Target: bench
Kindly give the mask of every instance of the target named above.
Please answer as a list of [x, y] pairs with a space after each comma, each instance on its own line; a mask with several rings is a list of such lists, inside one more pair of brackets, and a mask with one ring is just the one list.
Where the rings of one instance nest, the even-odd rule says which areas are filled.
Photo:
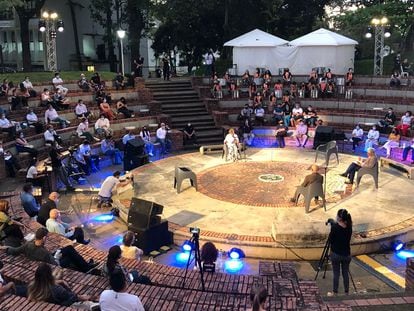
[[201, 155], [207, 154], [210, 153], [222, 153], [223, 151], [223, 144], [218, 144], [220, 145], [213, 145], [201, 146], [199, 150]]
[[390, 158], [381, 157], [380, 160], [380, 166], [382, 167], [386, 165], [389, 167], [397, 167], [401, 169], [407, 173], [407, 177], [410, 179], [414, 179], [414, 167], [411, 167], [411, 166], [400, 162]]

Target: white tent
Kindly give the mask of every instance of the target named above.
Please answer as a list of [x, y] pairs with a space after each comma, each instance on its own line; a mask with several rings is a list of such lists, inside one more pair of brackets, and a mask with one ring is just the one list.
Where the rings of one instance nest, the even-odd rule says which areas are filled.
[[237, 65], [237, 74], [241, 74], [246, 70], [252, 71], [256, 68], [268, 68], [275, 69], [269, 66], [269, 65], [276, 62], [275, 61], [273, 53], [276, 47], [289, 43], [287, 41], [258, 29], [255, 29], [225, 43], [224, 46], [233, 46], [233, 63]]
[[294, 75], [308, 75], [313, 68], [318, 67], [329, 67], [334, 74], [345, 74], [349, 67], [353, 68], [355, 46], [358, 42], [328, 30], [322, 28], [294, 40], [286, 44], [287, 41], [257, 29], [229, 41], [224, 44], [226, 46], [233, 46], [233, 63], [237, 64], [238, 74], [242, 74], [246, 70], [252, 71], [256, 68], [264, 68], [269, 69], [274, 74], [278, 73], [279, 68], [289, 68]]
[[313, 67], [329, 67], [334, 74], [345, 74], [349, 68], [354, 68], [354, 62], [355, 46], [359, 42], [323, 28], [317, 30], [289, 42], [290, 46], [298, 48], [298, 52], [295, 58], [295, 62], [289, 67], [294, 74], [309, 74]]

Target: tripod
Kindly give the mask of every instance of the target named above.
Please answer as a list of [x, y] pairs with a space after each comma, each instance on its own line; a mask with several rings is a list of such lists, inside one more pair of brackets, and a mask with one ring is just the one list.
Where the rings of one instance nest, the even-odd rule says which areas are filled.
[[[322, 278], [325, 279], [329, 260], [330, 240], [329, 236], [326, 242], [320, 259], [318, 264], [317, 271], [317, 272], [314, 279], [316, 281], [318, 277], [319, 273], [323, 267], [324, 265], [324, 272]], [[354, 288], [354, 291], [357, 292], [357, 289], [352, 275], [349, 269], [349, 275]]]
[[[200, 250], [199, 243], [199, 233], [195, 232], [193, 232], [193, 236], [190, 240], [190, 244], [193, 245], [193, 246], [189, 254], [183, 281], [182, 284], [182, 289], [183, 287], [184, 289], [187, 276], [187, 274], [189, 267], [193, 260], [194, 260], [195, 264], [199, 269], [202, 288], [202, 291], [205, 291], [204, 274], [203, 268], [201, 262]], [[194, 251], [194, 257], [191, 256]]]

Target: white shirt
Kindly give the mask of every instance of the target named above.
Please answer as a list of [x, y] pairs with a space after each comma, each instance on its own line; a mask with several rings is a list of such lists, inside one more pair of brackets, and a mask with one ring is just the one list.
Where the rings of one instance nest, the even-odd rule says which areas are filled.
[[137, 247], [135, 246], [129, 246], [121, 245], [120, 247], [122, 251], [122, 257], [129, 259], [139, 259], [141, 258], [139, 257], [143, 255], [143, 251]]
[[119, 293], [112, 290], [104, 290], [100, 296], [99, 303], [101, 311], [145, 311], [141, 301], [137, 296], [127, 293]]
[[79, 152], [80, 154], [85, 156], [86, 155], [90, 155], [91, 153], [91, 149], [90, 145], [81, 144], [79, 147]]
[[95, 125], [95, 129], [102, 128], [110, 128], [110, 123], [108, 119], [107, 118], [101, 119], [103, 118], [99, 118], [96, 122]]
[[161, 127], [157, 129], [156, 134], [157, 138], [161, 139], [165, 139], [167, 134], [167, 130], [162, 128], [163, 127]]
[[36, 176], [33, 176], [38, 174], [38, 172], [36, 166], [31, 166], [28, 170], [26, 176], [26, 178], [28, 178], [32, 179]]
[[26, 120], [32, 122], [38, 122], [38, 118], [36, 114], [33, 112], [31, 112], [26, 115]]
[[135, 137], [135, 135], [131, 135], [127, 134], [123, 136], [122, 141], [124, 145], [126, 145], [128, 141], [134, 139]]
[[54, 77], [52, 80], [52, 82], [54, 85], [59, 84], [63, 84], [63, 80], [59, 77]]
[[0, 117], [0, 127], [3, 128], [7, 128], [12, 126], [12, 124], [7, 118], [1, 119]]
[[298, 124], [296, 128], [296, 135], [306, 135], [308, 131], [308, 127], [304, 124], [303, 125], [299, 124]]
[[363, 130], [361, 128], [357, 129], [355, 128], [352, 132], [352, 137], [362, 138], [364, 134], [363, 135]]
[[412, 116], [408, 116], [404, 115], [403, 117], [402, 115], [401, 122], [404, 125], [411, 125]]
[[370, 129], [368, 133], [367, 138], [373, 140], [371, 139], [375, 140], [378, 140], [379, 138], [379, 131], [377, 130]]
[[33, 89], [33, 86], [31, 82], [29, 81], [24, 80], [22, 83], [25, 88], [29, 90], [29, 89]]
[[87, 132], [89, 127], [88, 122], [80, 122], [78, 126], [76, 131], [79, 136], [80, 136], [85, 132]]
[[50, 132], [49, 130], [48, 130], [44, 132], [44, 137], [45, 141], [55, 141], [55, 136], [54, 138], [55, 132], [55, 131]]
[[120, 182], [119, 179], [113, 176], [108, 176], [102, 184], [101, 188], [98, 194], [99, 196], [108, 198], [112, 196], [112, 191], [115, 186]]
[[231, 145], [235, 144], [239, 142], [238, 136], [235, 134], [230, 134], [230, 133], [226, 135], [224, 142], [227, 145]]
[[80, 115], [81, 115], [87, 112], [88, 111], [86, 105], [82, 103], [83, 104], [77, 104], [75, 108], [75, 114]]
[[213, 55], [209, 53], [208, 53], [205, 58], [205, 61], [206, 65], [211, 65], [213, 62]]
[[50, 121], [52, 121], [58, 118], [59, 116], [55, 109], [52, 108], [51, 110], [49, 109], [48, 108], [45, 112], [45, 122], [47, 122], [49, 118]]
[[262, 108], [257, 108], [255, 111], [255, 115], [258, 117], [264, 117], [265, 113], [264, 109]]
[[300, 114], [299, 115], [303, 114], [303, 109], [301, 107], [297, 108], [296, 107], [292, 109], [292, 115], [296, 115]]

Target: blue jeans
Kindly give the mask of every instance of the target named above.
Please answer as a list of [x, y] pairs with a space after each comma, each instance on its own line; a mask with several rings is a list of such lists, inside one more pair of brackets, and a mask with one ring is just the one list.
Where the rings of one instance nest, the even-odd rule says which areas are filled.
[[291, 116], [289, 115], [285, 115], [283, 118], [284, 123], [285, 127], [289, 127], [290, 126], [290, 122]]
[[344, 289], [345, 293], [349, 293], [349, 267], [351, 260], [351, 256], [343, 256], [332, 252], [331, 255], [331, 260], [333, 271], [333, 291], [334, 293], [338, 293], [340, 271], [342, 267], [342, 274], [344, 286]]
[[160, 143], [161, 145], [161, 151], [162, 153], [166, 153], [168, 152], [170, 143], [169, 140], [165, 139], [161, 139], [157, 137], [156, 141]]
[[402, 158], [404, 162], [407, 158], [408, 154], [410, 150], [412, 151], [411, 158], [412, 161], [414, 161], [414, 148], [410, 146], [408, 146], [403, 149], [403, 154]]

